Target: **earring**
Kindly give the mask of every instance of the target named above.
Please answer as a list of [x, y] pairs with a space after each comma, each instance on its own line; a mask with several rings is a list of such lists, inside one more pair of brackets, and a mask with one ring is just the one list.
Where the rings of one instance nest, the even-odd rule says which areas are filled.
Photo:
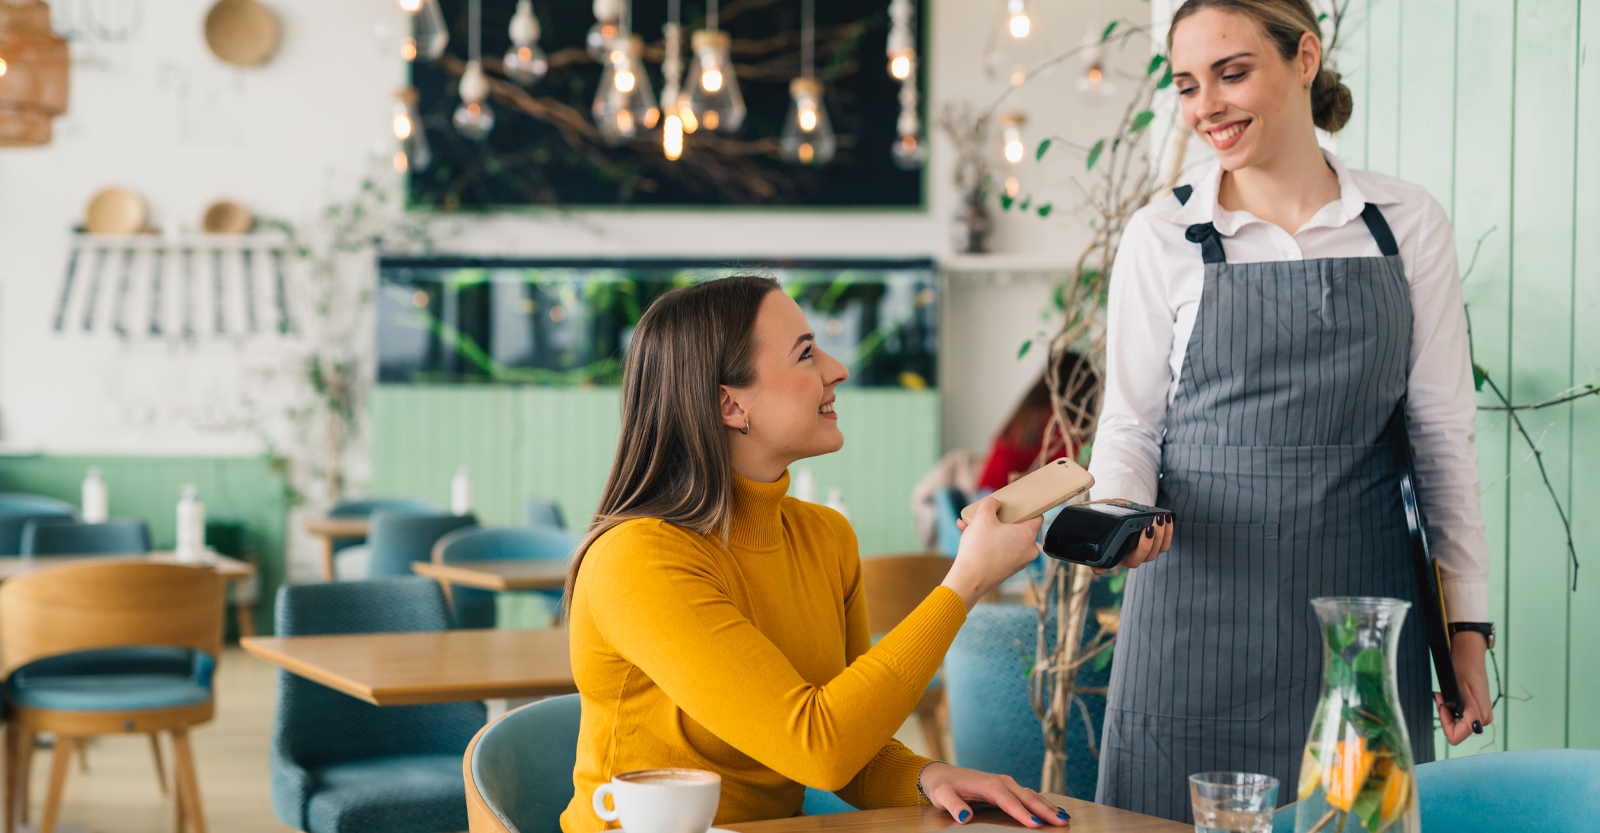
[[747, 416], [744, 427], [739, 432], [743, 435], [748, 435], [750, 430], [750, 424]]

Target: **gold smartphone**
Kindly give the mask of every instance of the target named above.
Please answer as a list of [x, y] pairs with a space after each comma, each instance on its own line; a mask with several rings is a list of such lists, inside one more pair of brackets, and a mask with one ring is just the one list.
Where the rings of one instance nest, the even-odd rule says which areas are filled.
[[[1061, 457], [1003, 487], [990, 495], [1001, 503], [997, 516], [1002, 523], [1017, 523], [1033, 519], [1089, 490], [1095, 484], [1092, 475], [1069, 458]], [[961, 518], [971, 524], [975, 511], [975, 503], [963, 508]]]

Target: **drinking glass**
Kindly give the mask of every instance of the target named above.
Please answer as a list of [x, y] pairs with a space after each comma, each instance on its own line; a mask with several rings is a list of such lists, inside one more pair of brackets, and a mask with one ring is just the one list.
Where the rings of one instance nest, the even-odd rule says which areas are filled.
[[1193, 774], [1189, 778], [1196, 833], [1271, 833], [1279, 781], [1267, 775], [1236, 772], [1208, 772]]

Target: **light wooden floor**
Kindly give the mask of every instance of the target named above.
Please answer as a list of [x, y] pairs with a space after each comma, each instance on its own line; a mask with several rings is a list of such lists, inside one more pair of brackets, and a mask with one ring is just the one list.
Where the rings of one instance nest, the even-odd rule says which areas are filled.
[[[274, 705], [274, 669], [233, 647], [226, 650], [217, 672], [217, 719], [192, 732], [201, 792], [210, 830], [219, 833], [283, 833], [292, 829], [276, 821], [271, 811], [268, 751]], [[85, 774], [74, 763], [65, 788], [60, 833], [86, 830], [92, 833], [170, 833], [175, 828], [172, 796], [162, 796], [157, 785], [147, 738], [142, 735], [105, 736], [90, 742], [90, 770]], [[51, 751], [40, 750], [33, 766], [33, 820], [36, 824], [47, 788]], [[914, 715], [895, 736], [917, 753], [922, 753], [922, 735]], [[163, 745], [170, 778], [171, 744]]]

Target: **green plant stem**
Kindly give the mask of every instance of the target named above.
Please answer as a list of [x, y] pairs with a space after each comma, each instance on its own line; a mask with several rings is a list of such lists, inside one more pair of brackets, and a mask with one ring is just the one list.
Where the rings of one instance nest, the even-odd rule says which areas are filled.
[[1570, 520], [1550, 479], [1543, 460], [1542, 452], [1523, 424], [1515, 409], [1511, 407], [1511, 403], [1492, 378], [1485, 375], [1484, 382], [1504, 405], [1515, 427], [1531, 450], [1544, 485], [1552, 500], [1560, 518], [1565, 534], [1565, 542], [1573, 568], [1572, 581], [1572, 591], [1576, 592], [1580, 564], [1577, 558]]

